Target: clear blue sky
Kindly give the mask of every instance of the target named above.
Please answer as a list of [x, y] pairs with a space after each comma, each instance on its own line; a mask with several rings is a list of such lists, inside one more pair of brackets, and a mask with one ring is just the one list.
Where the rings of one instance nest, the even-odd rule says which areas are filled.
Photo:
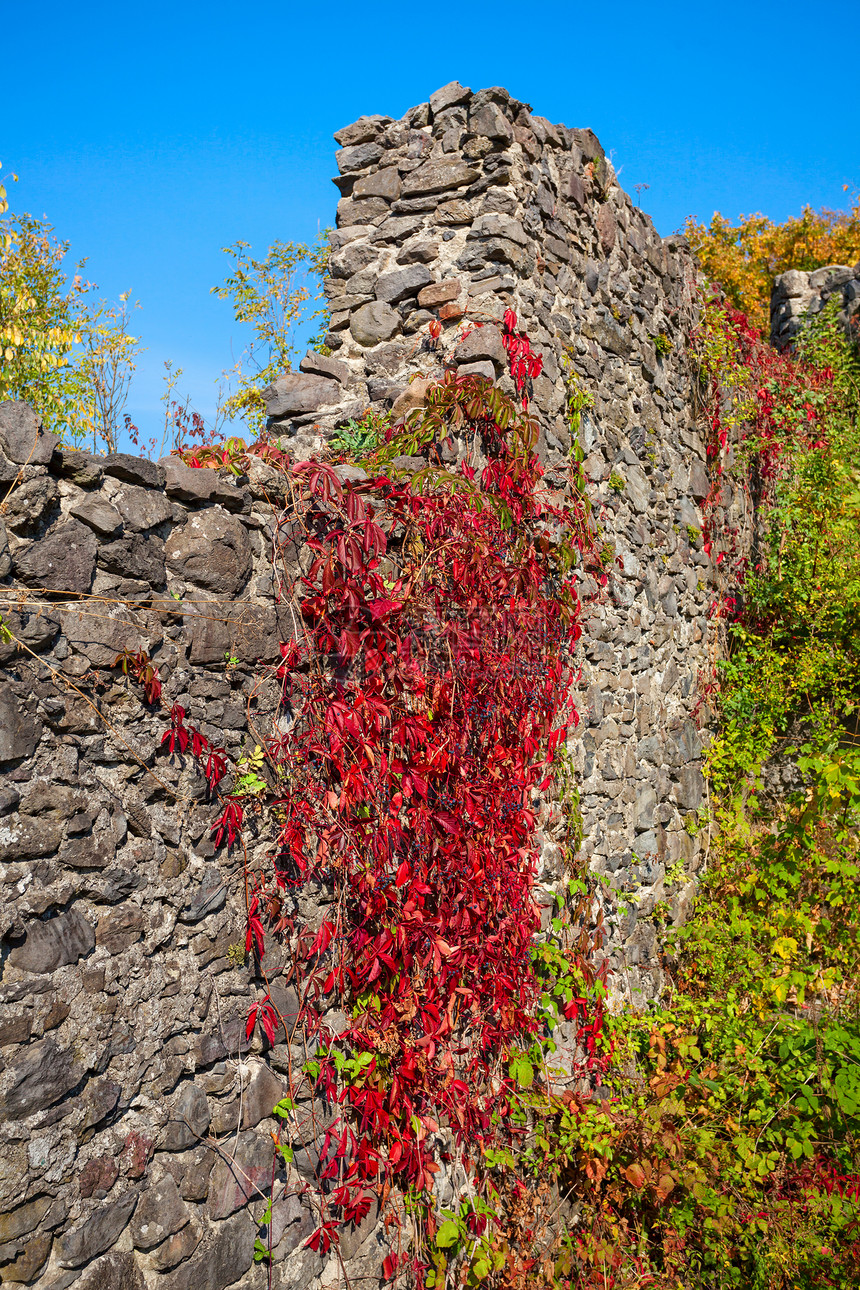
[[688, 214], [708, 219], [716, 208], [731, 217], [758, 210], [780, 221], [805, 204], [838, 206], [846, 200], [841, 185], [860, 186], [860, 104], [856, 76], [860, 3], [835, 0], [824, 8], [791, 0], [725, 0], [720, 4], [581, 3], [364, 3], [294, 4], [261, 0], [246, 7], [217, 0], [127, 5], [88, 0], [78, 5], [47, 0], [39, 6], [5, 4], [1, 162], [21, 178], [10, 194], [14, 208], [49, 217], [107, 296], [129, 289], [142, 305], [135, 323], [147, 348], [128, 408], [145, 433], [158, 426], [161, 364], [168, 357], [186, 370], [185, 385], [201, 412], [211, 410], [214, 380], [244, 343], [227, 306], [208, 293], [225, 273], [224, 245], [243, 237], [261, 254], [274, 239], [309, 240], [335, 216], [333, 131], [364, 113], [399, 115], [453, 78], [473, 87], [502, 85], [553, 121], [594, 128], [627, 187], [647, 182], [642, 203], [664, 235], [680, 227]]

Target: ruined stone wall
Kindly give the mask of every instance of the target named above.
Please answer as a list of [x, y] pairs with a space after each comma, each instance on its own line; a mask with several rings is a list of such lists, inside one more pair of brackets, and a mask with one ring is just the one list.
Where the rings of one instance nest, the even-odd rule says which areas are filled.
[[[61, 450], [23, 404], [0, 408], [0, 490], [11, 488], [0, 509], [0, 611], [15, 639], [0, 644], [0, 827], [2, 971], [0, 986], [0, 1273], [4, 1281], [86, 1290], [221, 1290], [231, 1284], [266, 1285], [266, 1269], [252, 1263], [256, 1225], [272, 1175], [271, 1110], [306, 1051], [280, 1030], [271, 1049], [243, 1036], [249, 1001], [270, 989], [285, 1019], [295, 1021], [298, 999], [273, 970], [268, 987], [231, 947], [245, 936], [244, 854], [212, 846], [213, 807], [200, 768], [160, 746], [165, 720], [111, 664], [122, 650], [146, 649], [161, 673], [166, 701], [186, 707], [189, 722], [236, 757], [262, 739], [277, 718], [276, 687], [262, 677], [294, 630], [290, 606], [273, 577], [273, 552], [295, 576], [307, 558], [296, 526], [285, 523], [278, 477], [257, 461], [246, 478], [121, 455], [99, 458]], [[591, 397], [578, 430], [591, 499], [615, 564], [608, 593], [586, 622], [578, 694], [583, 721], [569, 749], [581, 779], [585, 855], [597, 876], [616, 998], [643, 1001], [661, 990], [654, 905], [665, 899], [675, 920], [683, 917], [703, 856], [686, 822], [702, 803], [700, 670], [709, 666], [710, 565], [703, 551], [700, 505], [709, 488], [686, 351], [695, 270], [681, 238], [662, 239], [622, 190], [594, 134], [552, 125], [497, 88], [474, 94], [455, 83], [398, 120], [369, 116], [337, 134], [340, 198], [327, 291], [332, 311], [328, 358], [312, 354], [268, 391], [270, 426], [296, 459], [314, 455], [350, 416], [417, 404], [426, 381], [450, 365], [491, 376], [512, 392], [498, 324], [510, 306], [545, 362], [532, 392], [548, 485], [561, 494], [569, 487], [573, 429], [564, 412], [571, 379]], [[274, 1286], [321, 1286], [377, 1284], [384, 1242], [375, 1213], [341, 1239], [341, 1261], [302, 1248], [317, 1219], [297, 1194], [278, 1202], [273, 1218]], [[313, 1173], [326, 1105], [307, 1099], [289, 1124], [295, 1193]], [[542, 901], [563, 885], [556, 806], [545, 804], [542, 840]], [[325, 892], [297, 896], [289, 912], [313, 927], [323, 915]], [[263, 825], [248, 831], [251, 866], [267, 849]], [[437, 344], [427, 328], [435, 318], [443, 325]]]
[[[553, 125], [496, 87], [475, 94], [454, 82], [400, 119], [368, 116], [338, 132], [338, 218], [326, 290], [332, 312], [328, 359], [309, 354], [299, 374], [283, 377], [268, 391], [271, 426], [298, 457], [318, 453], [338, 422], [368, 407], [399, 412], [417, 402], [424, 382], [449, 366], [493, 377], [513, 395], [499, 326], [511, 307], [544, 363], [530, 394], [541, 423], [540, 450], [549, 486], [562, 492], [570, 486], [571, 423], [565, 413], [568, 393], [575, 385], [594, 401], [582, 415], [578, 433], [591, 500], [616, 562], [609, 596], [586, 623], [579, 702], [584, 722], [570, 749], [581, 778], [586, 856], [605, 882], [603, 897], [615, 996], [643, 1001], [662, 988], [651, 911], [665, 900], [675, 921], [685, 915], [701, 860], [701, 843], [687, 822], [703, 803], [701, 705], [696, 676], [713, 666], [707, 611], [713, 599], [711, 562], [703, 551], [701, 503], [710, 491], [704, 444], [696, 419], [687, 341], [693, 319], [696, 270], [683, 237], [660, 238], [648, 216], [631, 203], [593, 132]], [[550, 822], [544, 855], [547, 904], [562, 880]], [[443, 326], [437, 346], [428, 337], [434, 318]], [[730, 512], [735, 502], [726, 484], [722, 504]]]
[[771, 299], [771, 343], [781, 349], [790, 344], [801, 328], [805, 317], [817, 315], [834, 295], [839, 299], [838, 318], [847, 330], [860, 311], [860, 264], [853, 266], [828, 266], [809, 272], [790, 270], [778, 276], [775, 281]]

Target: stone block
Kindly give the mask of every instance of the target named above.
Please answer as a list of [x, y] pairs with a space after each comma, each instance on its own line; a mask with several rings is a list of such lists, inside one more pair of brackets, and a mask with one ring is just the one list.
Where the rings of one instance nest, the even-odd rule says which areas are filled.
[[390, 201], [396, 200], [400, 196], [401, 188], [400, 176], [396, 165], [377, 170], [373, 173], [358, 180], [355, 185], [351, 194], [354, 199], [369, 197], [380, 197]]
[[58, 1237], [54, 1252], [58, 1263], [64, 1268], [80, 1268], [113, 1246], [129, 1222], [138, 1200], [138, 1194], [134, 1192], [109, 1205], [100, 1205], [91, 1212], [83, 1223]]
[[[18, 760], [31, 756], [39, 743], [43, 728], [41, 720], [29, 713], [26, 707], [8, 686], [0, 687], [0, 764]], [[2, 833], [0, 833], [0, 855], [2, 855]]]
[[62, 592], [85, 593], [90, 590], [94, 573], [98, 543], [92, 530], [77, 520], [71, 519], [60, 522], [43, 538], [17, 550], [12, 558], [15, 575], [27, 586]]
[[429, 102], [430, 112], [435, 116], [446, 109], [461, 104], [468, 103], [472, 96], [472, 91], [455, 80], [440, 88], [430, 95]]
[[[236, 596], [244, 589], [251, 569], [251, 550], [247, 530], [237, 518], [214, 509], [190, 514], [185, 524], [173, 530], [165, 546], [167, 565], [172, 573], [196, 586], [219, 595]], [[329, 382], [337, 388], [337, 382]]]
[[350, 318], [350, 332], [357, 343], [366, 348], [374, 347], [382, 341], [389, 340], [401, 330], [402, 321], [399, 314], [384, 301], [378, 300], [362, 306]]
[[143, 938], [148, 928], [148, 919], [144, 911], [134, 904], [128, 903], [119, 906], [99, 918], [96, 928], [96, 943], [112, 954], [120, 953]]
[[129, 483], [149, 488], [164, 488], [164, 471], [161, 466], [147, 459], [123, 453], [112, 453], [101, 459], [101, 463], [104, 473]]
[[268, 416], [275, 418], [291, 417], [308, 413], [313, 413], [337, 403], [340, 398], [340, 383], [323, 376], [305, 374], [300, 372], [287, 374], [279, 377], [263, 391]]
[[110, 538], [122, 531], [123, 520], [118, 510], [105, 499], [97, 495], [88, 495], [70, 507], [69, 514], [92, 529], [99, 537]]
[[448, 160], [439, 160], [427, 161], [405, 177], [401, 194], [405, 197], [437, 193], [469, 185], [479, 178], [479, 171], [458, 158]]
[[378, 143], [371, 141], [366, 142], [339, 149], [335, 155], [339, 171], [343, 174], [347, 174], [373, 166], [382, 158], [383, 150]]
[[377, 299], [391, 305], [416, 294], [422, 288], [432, 282], [432, 276], [427, 268], [422, 264], [415, 264], [381, 275], [376, 284], [376, 293]]
[[22, 944], [14, 947], [9, 956], [10, 965], [21, 970], [36, 973], [50, 973], [62, 966], [76, 962], [91, 951], [95, 944], [95, 934], [92, 926], [78, 909], [73, 908], [45, 922], [34, 920], [27, 925], [25, 938]]
[[181, 1198], [174, 1177], [169, 1173], [142, 1194], [131, 1225], [131, 1238], [136, 1249], [146, 1252], [161, 1244], [166, 1238], [182, 1229], [189, 1221], [189, 1210]]
[[171, 1152], [183, 1151], [196, 1146], [208, 1129], [211, 1117], [208, 1101], [202, 1090], [193, 1083], [186, 1082], [174, 1103], [162, 1142], [162, 1149]]
[[497, 371], [503, 371], [507, 366], [507, 356], [499, 330], [495, 326], [487, 325], [473, 329], [457, 346], [453, 352], [453, 359], [458, 365], [478, 362], [484, 360], [491, 362]]
[[0, 449], [9, 462], [17, 466], [27, 465], [32, 466], [50, 464], [54, 451], [59, 447], [59, 440], [57, 436], [45, 431], [37, 414], [28, 404], [20, 400], [7, 400], [0, 402]]

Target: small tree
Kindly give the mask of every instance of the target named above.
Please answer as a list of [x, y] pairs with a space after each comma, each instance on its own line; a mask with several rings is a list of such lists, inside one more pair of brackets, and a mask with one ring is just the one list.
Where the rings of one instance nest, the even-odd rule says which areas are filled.
[[92, 438], [93, 447], [114, 451], [136, 357], [141, 352], [137, 338], [129, 334], [128, 294], [122, 294], [118, 307], [103, 301], [91, 306], [87, 298], [96, 288], [83, 278], [84, 261], [79, 262], [70, 282], [63, 265], [70, 243], [58, 240], [52, 226], [27, 214], [10, 214], [5, 188], [0, 185], [0, 399], [23, 399], [33, 406], [47, 427], [78, 446]]
[[[263, 429], [266, 413], [261, 389], [276, 377], [290, 370], [297, 326], [305, 315], [307, 301], [321, 299], [321, 293], [312, 294], [307, 279], [323, 277], [330, 249], [324, 233], [312, 246], [299, 243], [277, 241], [269, 249], [263, 261], [252, 258], [249, 244], [241, 240], [223, 249], [233, 262], [233, 268], [222, 286], [210, 289], [221, 299], [230, 301], [236, 322], [251, 324], [254, 336], [234, 367], [238, 388], [223, 405], [227, 417], [241, 416], [257, 434]], [[324, 317], [327, 311], [321, 307], [310, 315], [311, 320]]]

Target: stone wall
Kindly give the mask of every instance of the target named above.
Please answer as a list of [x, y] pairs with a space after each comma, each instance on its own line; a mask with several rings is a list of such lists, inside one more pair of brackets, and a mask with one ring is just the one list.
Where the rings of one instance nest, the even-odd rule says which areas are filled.
[[809, 272], [790, 270], [778, 276], [775, 281], [771, 299], [771, 342], [780, 349], [790, 344], [801, 328], [805, 317], [817, 315], [834, 295], [839, 297], [839, 319], [847, 329], [860, 312], [860, 264], [853, 266], [828, 266]]
[[[0, 489], [12, 489], [0, 505], [0, 611], [15, 639], [0, 644], [0, 860], [3, 864], [0, 1003], [0, 1275], [60, 1290], [178, 1290], [267, 1283], [251, 1253], [272, 1170], [271, 1111], [307, 1050], [280, 1030], [273, 1048], [243, 1037], [249, 1002], [268, 988], [241, 959], [245, 922], [244, 857], [212, 846], [213, 810], [200, 769], [161, 746], [165, 720], [111, 664], [121, 651], [145, 648], [160, 671], [167, 703], [181, 703], [195, 727], [238, 757], [277, 721], [277, 690], [261, 676], [294, 628], [289, 602], [273, 575], [273, 556], [294, 577], [307, 559], [276, 474], [256, 461], [246, 478], [121, 455], [97, 458], [60, 449], [23, 404], [0, 409]], [[322, 451], [337, 426], [367, 409], [408, 409], [446, 365], [487, 374], [512, 391], [498, 323], [511, 307], [545, 362], [532, 392], [548, 485], [562, 494], [570, 485], [571, 424], [564, 412], [572, 380], [591, 397], [578, 429], [594, 509], [615, 562], [609, 592], [587, 620], [577, 694], [583, 721], [569, 748], [581, 779], [586, 855], [596, 875], [616, 998], [641, 1002], [661, 990], [654, 905], [665, 899], [675, 920], [683, 918], [702, 859], [699, 839], [685, 826], [702, 803], [700, 671], [709, 667], [710, 565], [702, 549], [700, 505], [709, 489], [686, 352], [695, 270], [682, 238], [663, 239], [622, 190], [594, 134], [552, 125], [497, 88], [475, 93], [451, 84], [398, 121], [369, 116], [339, 132], [337, 224], [327, 290], [332, 310], [329, 357], [311, 355], [267, 391], [271, 427], [296, 459]], [[307, 1096], [286, 1128], [296, 1151], [292, 1192], [273, 1214], [274, 1286], [320, 1286], [377, 1284], [384, 1242], [375, 1214], [342, 1238], [341, 1261], [302, 1248], [316, 1221], [300, 1187], [313, 1173], [326, 1104]], [[546, 905], [563, 882], [556, 806], [544, 804], [541, 877]], [[313, 927], [323, 915], [325, 892], [296, 897], [289, 912]], [[298, 1000], [273, 969], [269, 985], [284, 1018], [295, 1022]], [[267, 841], [264, 826], [249, 833], [249, 864], [260, 863]]]
[[[712, 667], [707, 610], [713, 598], [711, 562], [703, 551], [701, 504], [710, 491], [702, 435], [697, 426], [686, 339], [694, 317], [695, 267], [683, 237], [660, 238], [650, 220], [622, 190], [593, 132], [553, 125], [499, 87], [473, 92], [453, 82], [398, 120], [368, 116], [338, 132], [339, 200], [327, 292], [332, 315], [328, 359], [308, 354], [301, 373], [280, 378], [268, 392], [271, 428], [298, 457], [318, 453], [337, 422], [370, 406], [401, 412], [418, 401], [425, 379], [450, 366], [491, 376], [513, 394], [499, 328], [505, 309], [512, 308], [544, 363], [531, 395], [542, 426], [540, 447], [549, 486], [563, 492], [570, 484], [571, 425], [564, 412], [572, 380], [594, 400], [582, 415], [579, 436], [592, 501], [617, 563], [609, 597], [587, 623], [579, 701], [585, 727], [570, 748], [581, 778], [586, 853], [606, 884], [602, 895], [615, 994], [628, 1000], [654, 997], [662, 987], [651, 911], [665, 899], [677, 921], [690, 902], [702, 847], [686, 823], [704, 802], [697, 675]], [[549, 888], [562, 885], [550, 819], [543, 876]], [[434, 318], [443, 326], [437, 346], [428, 335]], [[722, 506], [735, 504], [726, 485]]]

